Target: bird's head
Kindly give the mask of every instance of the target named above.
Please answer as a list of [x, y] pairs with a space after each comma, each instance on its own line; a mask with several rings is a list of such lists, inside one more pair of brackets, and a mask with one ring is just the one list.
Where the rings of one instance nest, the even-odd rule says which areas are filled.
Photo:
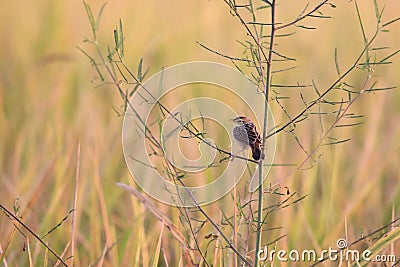
[[235, 123], [241, 125], [246, 124], [250, 122], [251, 122], [251, 120], [245, 116], [239, 116], [237, 117], [236, 117], [232, 119], [231, 120]]

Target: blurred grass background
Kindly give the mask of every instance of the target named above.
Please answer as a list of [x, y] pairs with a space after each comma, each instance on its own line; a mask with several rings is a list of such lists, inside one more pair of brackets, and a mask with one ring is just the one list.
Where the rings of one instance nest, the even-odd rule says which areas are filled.
[[[83, 38], [90, 35], [89, 23], [81, 1], [14, 1], [6, 0], [0, 12], [0, 59], [0, 203], [11, 209], [16, 198], [20, 204], [24, 222], [42, 236], [64, 218], [72, 208], [78, 145], [81, 149], [79, 185], [76, 215], [77, 227], [75, 265], [103, 264], [107, 266], [145, 266], [152, 262], [161, 229], [161, 223], [148, 214], [141, 204], [115, 185], [116, 181], [131, 182], [123, 157], [121, 143], [121, 120], [111, 108], [121, 105], [120, 97], [111, 86], [96, 87], [95, 73], [88, 61], [75, 47], [84, 47]], [[351, 142], [323, 149], [323, 156], [315, 167], [291, 176], [282, 183], [300, 195], [309, 195], [306, 199], [272, 215], [267, 227], [282, 227], [276, 235], [287, 234], [277, 247], [293, 249], [322, 249], [334, 245], [339, 236], [352, 240], [389, 222], [392, 217], [399, 216], [400, 192], [399, 173], [400, 140], [399, 111], [400, 97], [397, 90], [364, 95], [351, 109], [365, 116], [363, 125], [343, 130], [339, 134], [353, 138]], [[238, 22], [231, 16], [222, 1], [137, 1], [114, 1], [107, 4], [100, 26], [99, 43], [104, 48], [113, 42], [112, 32], [121, 17], [124, 24], [126, 60], [134, 70], [141, 57], [152, 74], [164, 67], [192, 60], [208, 60], [231, 64], [227, 61], [202, 49], [195, 41], [199, 41], [230, 55], [240, 55], [244, 50], [236, 41], [246, 38]], [[300, 61], [300, 69], [279, 76], [282, 82], [290, 84], [314, 79], [322, 89], [335, 78], [334, 47], [338, 47], [340, 62], [345, 67], [357, 55], [363, 44], [353, 5], [347, 1], [337, 1], [337, 8], [328, 12], [334, 19], [310, 22], [318, 31], [300, 31], [291, 39], [281, 42], [279, 48]], [[26, 266], [29, 262], [27, 252], [23, 250], [25, 241], [17, 231], [13, 234], [14, 225], [4, 214], [0, 214], [0, 244], [3, 251], [7, 249], [6, 260], [9, 266]], [[304, 157], [283, 134], [278, 139], [276, 163], [299, 163]], [[70, 218], [46, 239], [55, 250], [61, 253], [71, 239]], [[398, 56], [392, 65], [383, 67], [375, 72], [383, 86], [400, 85]], [[283, 21], [289, 21], [300, 13], [306, 2], [282, 0], [278, 8], [278, 18]], [[179, 246], [164, 231], [162, 248], [170, 264], [176, 266], [180, 258]], [[400, 26], [393, 24], [389, 33], [383, 33], [378, 42], [398, 50], [400, 39]], [[374, 11], [372, 4], [363, 0], [360, 4], [367, 32], [372, 32]], [[214, 205], [208, 206], [207, 211], [218, 221], [221, 208], [228, 213], [232, 210], [229, 196]], [[34, 266], [44, 266], [44, 248], [30, 237]], [[379, 1], [381, 6], [386, 5], [384, 16], [388, 20], [396, 18], [400, 5], [397, 1]], [[271, 180], [283, 177], [291, 171], [288, 167], [277, 167], [272, 170]], [[314, 125], [297, 134], [312, 144]], [[176, 223], [178, 221], [175, 208], [159, 205]], [[88, 1], [94, 11], [99, 9], [103, 1]], [[285, 118], [277, 108], [276, 123], [283, 122]], [[294, 113], [302, 106], [299, 100], [289, 111]], [[286, 96], [299, 97], [296, 91], [285, 92]], [[400, 244], [396, 243], [395, 250], [399, 259]], [[274, 238], [268, 236], [263, 239], [264, 243]], [[108, 250], [107, 257], [100, 257]]]

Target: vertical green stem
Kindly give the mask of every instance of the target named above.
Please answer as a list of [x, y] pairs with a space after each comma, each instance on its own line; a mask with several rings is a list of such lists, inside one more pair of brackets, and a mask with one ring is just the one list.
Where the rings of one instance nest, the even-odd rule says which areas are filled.
[[[275, 0], [271, 0], [271, 29], [269, 49], [268, 54], [267, 67], [265, 75], [266, 76], [265, 83], [264, 94], [265, 98], [264, 105], [264, 111], [263, 134], [263, 144], [265, 144], [267, 133], [268, 117], [268, 102], [270, 89], [271, 77], [272, 54], [275, 34]], [[257, 267], [258, 265], [258, 254], [260, 249], [262, 232], [262, 225], [263, 195], [263, 160], [261, 159], [258, 165], [259, 175], [258, 199], [257, 222], [256, 244], [255, 253], [254, 266]], [[265, 150], [265, 145], [264, 145], [262, 150]]]

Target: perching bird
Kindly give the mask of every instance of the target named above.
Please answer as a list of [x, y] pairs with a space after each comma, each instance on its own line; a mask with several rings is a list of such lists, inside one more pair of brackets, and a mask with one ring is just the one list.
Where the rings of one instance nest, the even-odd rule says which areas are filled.
[[231, 120], [236, 124], [232, 131], [233, 136], [242, 146], [242, 151], [249, 146], [252, 151], [252, 155], [253, 159], [258, 161], [262, 155], [262, 158], [265, 158], [262, 154], [262, 142], [260, 134], [257, 131], [255, 124], [248, 118], [244, 116], [240, 116]]

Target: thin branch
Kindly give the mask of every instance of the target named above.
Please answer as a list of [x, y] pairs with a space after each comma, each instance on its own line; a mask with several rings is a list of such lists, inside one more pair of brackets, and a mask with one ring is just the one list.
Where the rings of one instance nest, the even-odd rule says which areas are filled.
[[[261, 46], [261, 45], [257, 39], [252, 32], [247, 24], [240, 15], [235, 7], [231, 5], [231, 4], [228, 0], [224, 0], [224, 1], [231, 9], [234, 13], [237, 18], [238, 16], [238, 18], [243, 26], [244, 26], [247, 32], [251, 37], [257, 46]], [[261, 51], [263, 55], [264, 59], [268, 61], [267, 57], [264, 51], [262, 49]]]
[[[357, 67], [359, 62], [366, 52], [366, 51], [365, 47], [355, 60], [353, 64], [348, 68], [346, 72], [345, 72], [334, 81], [329, 88], [319, 95], [319, 97], [313, 101], [297, 115], [291, 120], [267, 135], [266, 138], [267, 139], [278, 133], [282, 131], [299, 119], [302, 116], [311, 108], [322, 101], [323, 98], [330, 92], [351, 72]], [[375, 39], [377, 35], [378, 32], [376, 32], [367, 45], [370, 46]]]
[[64, 260], [45, 242], [40, 238], [41, 237], [37, 234], [28, 226], [23, 222], [16, 216], [6, 208], [2, 205], [0, 203], [0, 209], [2, 209], [8, 217], [10, 217], [16, 221], [25, 229], [31, 234], [44, 246], [61, 262], [61, 264], [67, 267], [69, 267], [68, 266]]
[[[258, 63], [258, 60], [257, 62], [249, 59], [243, 58], [239, 58], [226, 55], [219, 52], [210, 48], [205, 45], [201, 43], [196, 41], [196, 43], [200, 45], [200, 46], [208, 51], [209, 51], [215, 54], [224, 58], [225, 58], [236, 61], [242, 61], [255, 64], [256, 63]], [[260, 61], [264, 63], [266, 62], [264, 61]]]
[[283, 25], [276, 27], [276, 30], [278, 30], [286, 28], [293, 25], [311, 15], [328, 2], [330, 0], [323, 0], [320, 4], [316, 5], [313, 9], [303, 15], [298, 17], [298, 18], [293, 21]]

